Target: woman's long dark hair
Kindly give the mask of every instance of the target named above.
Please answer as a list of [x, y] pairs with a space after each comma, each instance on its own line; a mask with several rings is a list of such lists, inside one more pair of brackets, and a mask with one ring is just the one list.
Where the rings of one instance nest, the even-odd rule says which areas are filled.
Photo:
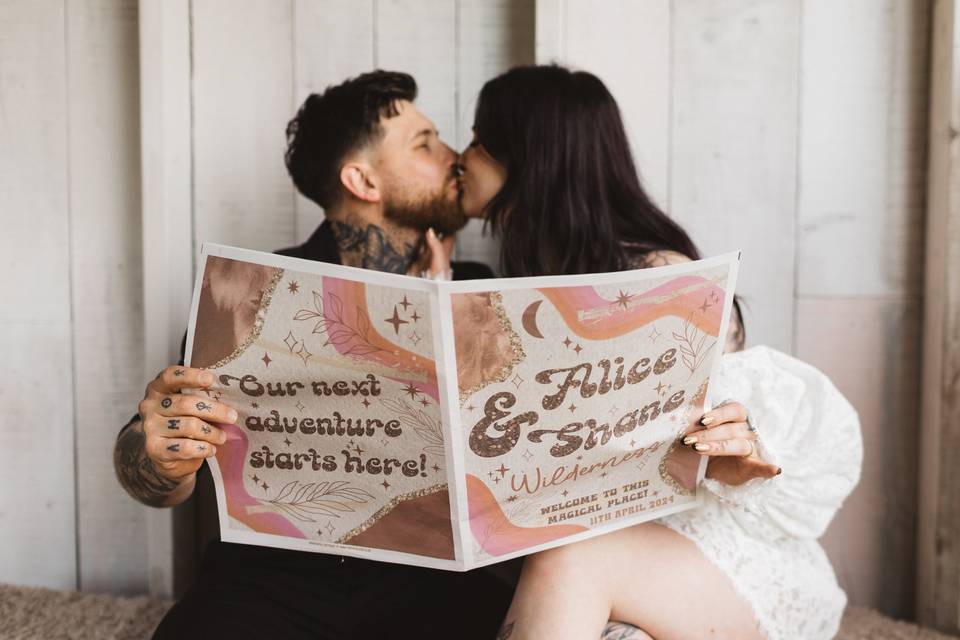
[[623, 270], [635, 266], [638, 254], [654, 250], [674, 250], [696, 261], [700, 254], [688, 234], [656, 205], [641, 186], [617, 104], [605, 85], [594, 75], [557, 66], [523, 66], [512, 69], [484, 84], [477, 102], [474, 129], [477, 140], [506, 170], [506, 182], [487, 207], [487, 219], [501, 242], [501, 271], [507, 276], [574, 274]]

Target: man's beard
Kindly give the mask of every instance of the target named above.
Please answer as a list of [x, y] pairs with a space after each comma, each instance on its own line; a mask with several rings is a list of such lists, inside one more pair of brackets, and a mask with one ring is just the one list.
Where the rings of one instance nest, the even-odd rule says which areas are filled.
[[462, 209], [459, 197], [451, 199], [447, 196], [447, 188], [445, 184], [437, 193], [416, 197], [404, 192], [403, 188], [393, 189], [384, 202], [384, 215], [387, 220], [399, 225], [425, 231], [432, 227], [437, 234], [453, 233], [463, 228], [468, 220]]

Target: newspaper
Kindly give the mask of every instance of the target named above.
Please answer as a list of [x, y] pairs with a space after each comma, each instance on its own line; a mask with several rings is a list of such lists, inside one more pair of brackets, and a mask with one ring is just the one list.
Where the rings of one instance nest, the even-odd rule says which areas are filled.
[[216, 383], [199, 393], [234, 407], [240, 415], [235, 425], [218, 425], [228, 437], [209, 461], [215, 483], [222, 540], [349, 556], [453, 570], [465, 570], [573, 542], [696, 506], [707, 460], [679, 442], [701, 416], [723, 349], [739, 261], [739, 253], [671, 266], [605, 274], [439, 282], [208, 244], [203, 247], [190, 317], [186, 363], [212, 371]]

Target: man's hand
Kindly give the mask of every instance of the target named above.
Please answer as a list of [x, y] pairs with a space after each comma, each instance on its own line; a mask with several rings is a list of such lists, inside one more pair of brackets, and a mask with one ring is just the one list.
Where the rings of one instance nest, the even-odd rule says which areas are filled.
[[147, 386], [144, 398], [139, 405], [139, 421], [131, 425], [120, 434], [115, 451], [115, 467], [125, 489], [136, 499], [151, 506], [168, 506], [179, 503], [192, 493], [195, 475], [203, 460], [215, 454], [217, 445], [225, 442], [226, 436], [214, 423], [235, 423], [238, 414], [230, 407], [203, 396], [188, 396], [181, 393], [183, 389], [204, 389], [213, 383], [213, 375], [203, 370], [181, 366], [172, 366], [165, 369]]

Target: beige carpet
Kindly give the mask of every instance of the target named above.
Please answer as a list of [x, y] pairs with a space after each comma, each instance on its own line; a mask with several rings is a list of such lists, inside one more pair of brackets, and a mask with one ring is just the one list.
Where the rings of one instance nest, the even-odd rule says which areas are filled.
[[[67, 639], [100, 640], [130, 640], [148, 638], [171, 602], [143, 597], [123, 598], [80, 592], [66, 592], [0, 585], [0, 640], [56, 640]], [[892, 620], [872, 610], [861, 608], [850, 608], [845, 615], [842, 628], [836, 640], [956, 640], [959, 636], [951, 636], [921, 629], [915, 625]]]

